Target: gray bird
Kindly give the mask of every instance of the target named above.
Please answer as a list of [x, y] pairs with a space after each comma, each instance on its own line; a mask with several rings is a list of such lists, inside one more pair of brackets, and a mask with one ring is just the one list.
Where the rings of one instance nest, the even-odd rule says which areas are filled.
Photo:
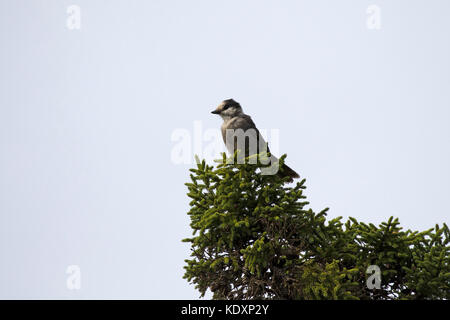
[[[265, 151], [270, 152], [270, 151], [264, 139], [256, 127], [250, 116], [243, 113], [242, 108], [239, 103], [232, 99], [226, 99], [211, 113], [220, 115], [224, 121], [221, 128], [223, 139], [229, 153], [233, 155], [236, 149], [245, 150], [245, 157]], [[277, 174], [281, 177], [290, 177], [289, 182], [292, 182], [294, 178], [299, 178], [298, 174], [288, 166], [284, 164], [282, 169]], [[243, 129], [240, 131], [246, 136], [238, 142], [239, 138], [238, 134], [231, 136], [232, 132], [239, 132], [239, 129]], [[278, 160], [275, 156], [271, 155], [271, 163], [278, 162]], [[241, 145], [245, 143], [245, 146]]]

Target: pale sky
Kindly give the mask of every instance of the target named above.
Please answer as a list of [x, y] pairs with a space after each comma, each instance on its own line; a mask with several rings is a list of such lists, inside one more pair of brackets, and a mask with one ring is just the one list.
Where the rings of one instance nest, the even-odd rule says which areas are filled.
[[[405, 228], [424, 230], [449, 220], [450, 164], [450, 1], [440, 0], [373, 0], [243, 1], [31, 0], [0, 0], [0, 298], [113, 299], [196, 299], [200, 294], [182, 278], [184, 259], [189, 258], [189, 245], [180, 241], [191, 235], [185, 183], [189, 181], [189, 164], [175, 164], [171, 157], [173, 131], [186, 129], [194, 137], [195, 120], [200, 122], [204, 131], [220, 128], [221, 120], [210, 112], [222, 99], [235, 98], [260, 128], [279, 130], [279, 152], [288, 154], [287, 163], [307, 180], [306, 196], [316, 212], [330, 206], [329, 217], [351, 216], [365, 222], [379, 223], [395, 215]], [[66, 269], [73, 264], [81, 271], [80, 290], [68, 289]], [[368, 6], [375, 5], [381, 10], [380, 29], [368, 29]], [[80, 30], [67, 27], [69, 5], [80, 7]]]

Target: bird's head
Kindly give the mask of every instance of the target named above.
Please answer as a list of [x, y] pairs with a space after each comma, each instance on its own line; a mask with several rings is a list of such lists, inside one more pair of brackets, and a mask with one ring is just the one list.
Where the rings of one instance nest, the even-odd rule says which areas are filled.
[[211, 113], [220, 115], [224, 120], [229, 119], [242, 114], [243, 113], [242, 108], [239, 103], [232, 99], [227, 99], [220, 103], [218, 107], [213, 111]]

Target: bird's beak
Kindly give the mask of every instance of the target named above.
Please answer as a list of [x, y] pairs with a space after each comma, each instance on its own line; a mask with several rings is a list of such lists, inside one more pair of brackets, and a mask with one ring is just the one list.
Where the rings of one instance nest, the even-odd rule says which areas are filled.
[[216, 110], [215, 110], [210, 113], [214, 114], [220, 114], [220, 111]]

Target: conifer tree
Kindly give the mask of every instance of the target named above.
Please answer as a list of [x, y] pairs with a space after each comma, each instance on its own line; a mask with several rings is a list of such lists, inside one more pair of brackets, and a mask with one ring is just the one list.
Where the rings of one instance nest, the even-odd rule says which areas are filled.
[[[292, 187], [286, 184], [287, 178], [281, 178], [277, 175], [262, 175], [260, 169], [262, 165], [228, 161], [224, 155], [217, 168], [197, 159], [197, 168], [191, 169], [191, 182], [186, 184], [191, 198], [189, 215], [194, 236], [183, 240], [191, 244], [191, 257], [186, 262], [184, 278], [195, 285], [202, 297], [210, 289], [214, 299], [374, 299], [450, 299], [450, 263], [449, 246], [450, 232], [446, 224], [421, 232], [401, 229], [398, 219], [391, 218], [377, 226], [360, 222], [353, 218], [343, 223], [341, 217], [327, 220], [327, 208], [317, 213], [308, 207], [305, 195], [305, 179]], [[366, 285], [371, 275], [367, 273], [368, 266], [377, 266], [381, 272], [379, 289]], [[281, 168], [286, 155], [280, 158]]]

